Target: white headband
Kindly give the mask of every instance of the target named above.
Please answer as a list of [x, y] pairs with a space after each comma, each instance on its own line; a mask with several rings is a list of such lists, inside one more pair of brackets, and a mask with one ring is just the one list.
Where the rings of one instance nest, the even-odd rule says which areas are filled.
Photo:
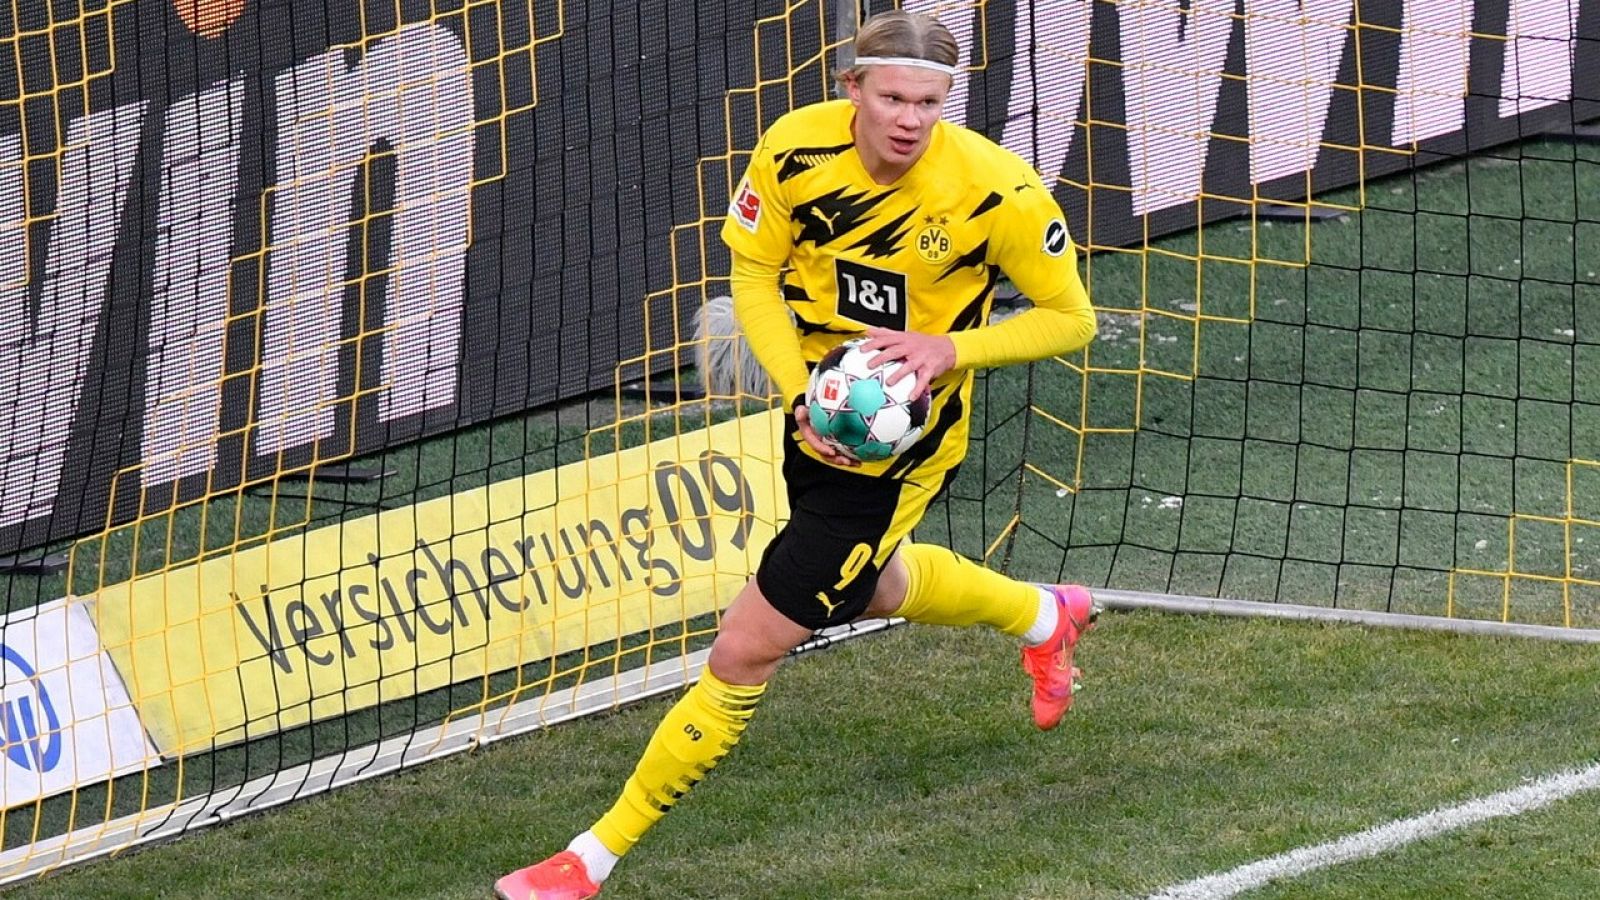
[[956, 67], [944, 64], [936, 61], [910, 57], [857, 56], [854, 61], [854, 65], [858, 66], [877, 65], [893, 65], [915, 67], [942, 73], [953, 77], [959, 72]]

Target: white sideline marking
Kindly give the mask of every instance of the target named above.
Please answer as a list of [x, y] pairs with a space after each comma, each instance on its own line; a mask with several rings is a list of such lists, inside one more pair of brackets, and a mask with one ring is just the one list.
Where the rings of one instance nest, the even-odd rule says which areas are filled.
[[1151, 896], [1150, 900], [1218, 900], [1268, 884], [1275, 880], [1292, 877], [1335, 864], [1371, 857], [1389, 850], [1490, 819], [1517, 815], [1583, 792], [1600, 788], [1600, 763], [1586, 769], [1558, 773], [1519, 787], [1393, 822], [1315, 846], [1304, 847], [1223, 872], [1169, 887]]

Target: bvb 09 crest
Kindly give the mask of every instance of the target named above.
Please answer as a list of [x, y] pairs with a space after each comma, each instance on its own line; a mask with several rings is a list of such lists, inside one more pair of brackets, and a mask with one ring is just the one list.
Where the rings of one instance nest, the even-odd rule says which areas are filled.
[[950, 234], [947, 229], [948, 217], [942, 216], [937, 217], [925, 216], [923, 225], [915, 234], [913, 240], [916, 251], [923, 260], [931, 264], [937, 264], [946, 260], [952, 252], [953, 244]]

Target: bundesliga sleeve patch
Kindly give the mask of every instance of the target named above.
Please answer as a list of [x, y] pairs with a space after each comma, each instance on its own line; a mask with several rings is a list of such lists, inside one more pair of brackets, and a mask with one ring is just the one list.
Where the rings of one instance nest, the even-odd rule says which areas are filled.
[[729, 208], [729, 214], [741, 225], [752, 233], [756, 233], [761, 213], [762, 199], [750, 186], [749, 182], [746, 180], [741, 182], [739, 190]]

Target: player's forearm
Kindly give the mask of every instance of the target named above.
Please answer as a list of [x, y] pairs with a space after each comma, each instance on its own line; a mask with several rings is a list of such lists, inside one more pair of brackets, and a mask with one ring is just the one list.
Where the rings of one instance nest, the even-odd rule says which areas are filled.
[[1094, 338], [1097, 328], [1095, 314], [1085, 296], [1075, 302], [1040, 304], [998, 324], [950, 334], [956, 350], [956, 368], [986, 368], [1027, 362], [1071, 353], [1084, 347]]
[[798, 334], [780, 293], [778, 268], [734, 254], [730, 282], [735, 313], [753, 352], [787, 403], [806, 391], [808, 372], [801, 349]]

